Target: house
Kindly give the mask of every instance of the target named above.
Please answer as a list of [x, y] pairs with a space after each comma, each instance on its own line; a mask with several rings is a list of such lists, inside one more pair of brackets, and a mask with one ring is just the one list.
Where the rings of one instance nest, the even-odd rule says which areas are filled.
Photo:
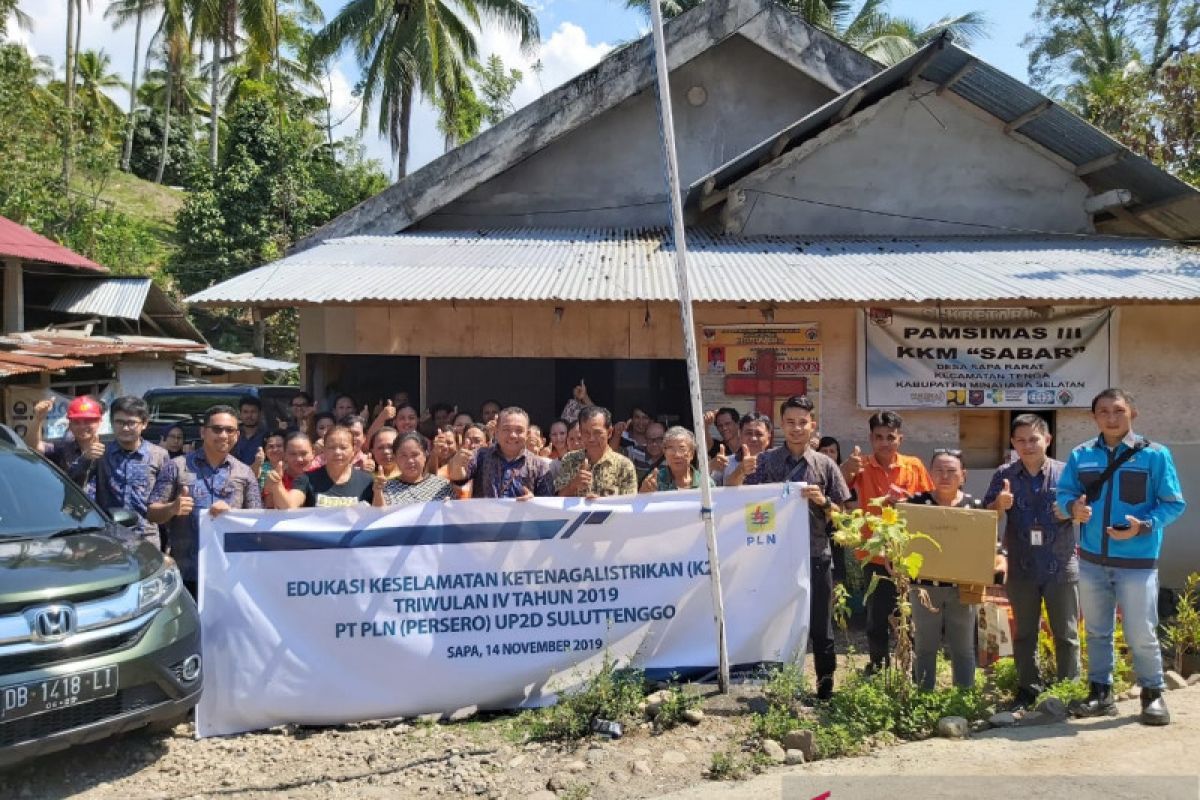
[[33, 405], [49, 391], [61, 398], [59, 413], [69, 397], [81, 394], [112, 397], [122, 394], [142, 394], [149, 388], [175, 385], [178, 379], [219, 380], [229, 376], [241, 381], [292, 368], [295, 364], [213, 351], [177, 304], [148, 277], [112, 277], [108, 269], [10, 220], [0, 217], [0, 264], [3, 270], [3, 328], [0, 332], [0, 381], [4, 404], [0, 420], [20, 427], [31, 417]]
[[[688, 225], [689, 265], [706, 406], [770, 409], [784, 395], [803, 390], [818, 399], [821, 430], [850, 445], [867, 441], [866, 418], [878, 407], [904, 412], [907, 450], [927, 457], [936, 447], [963, 446], [973, 487], [1008, 455], [1007, 427], [1012, 415], [1034, 410], [1049, 419], [1060, 455], [1095, 432], [1087, 407], [1096, 390], [1124, 384], [1140, 398], [1139, 431], [1174, 448], [1189, 496], [1200, 497], [1200, 422], [1187, 411], [1200, 371], [1191, 342], [1200, 302], [1200, 249], [1200, 194], [1023, 84], [942, 38], [886, 70], [766, 0], [711, 0], [669, 22], [666, 33]], [[367, 401], [404, 387], [424, 402], [451, 400], [469, 408], [492, 396], [527, 407], [537, 421], [550, 421], [580, 378], [621, 416], [636, 402], [669, 419], [690, 423], [649, 41], [635, 43], [316, 232], [282, 259], [190, 297], [199, 304], [299, 308], [303, 379], [319, 395], [345, 390]], [[1171, 557], [1186, 536], [1168, 542], [1166, 564], [1196, 563]]]

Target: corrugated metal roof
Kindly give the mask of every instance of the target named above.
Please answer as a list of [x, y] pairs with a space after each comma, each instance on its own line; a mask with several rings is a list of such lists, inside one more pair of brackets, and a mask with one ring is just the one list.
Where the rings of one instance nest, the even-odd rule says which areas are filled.
[[206, 349], [206, 345], [183, 339], [137, 336], [94, 336], [75, 332], [52, 330], [41, 330], [0, 335], [0, 347], [19, 354], [67, 358], [86, 358], [91, 359], [136, 354], [176, 355]]
[[87, 279], [65, 280], [61, 282], [57, 296], [50, 303], [50, 309], [57, 312], [82, 315], [94, 315], [139, 320], [143, 312], [152, 282], [150, 278], [108, 278], [104, 279]]
[[[947, 90], [1008, 124], [1049, 101], [1045, 96], [941, 36], [912, 55], [848, 91], [693, 183], [687, 193], [687, 203], [692, 206], [706, 193], [722, 190], [839, 122], [844, 114], [857, 112], [908, 84], [914, 75], [939, 86], [954, 80]], [[1050, 105], [1047, 110], [1016, 128], [1017, 133], [1078, 167], [1108, 156], [1120, 155], [1120, 160], [1080, 178], [1096, 193], [1118, 188], [1131, 190], [1135, 206], [1150, 206], [1200, 195], [1197, 190], [1131, 151], [1099, 129], [1058, 105]], [[1200, 237], [1200, 219], [1190, 219], [1182, 238]]]
[[[985, 237], [824, 239], [815, 237], [739, 238], [692, 230], [688, 239], [691, 288], [696, 302], [797, 304], [1051, 301], [1056, 302], [1200, 302], [1200, 250], [1157, 241], [1106, 237]], [[189, 302], [207, 305], [264, 305], [271, 306], [466, 301], [548, 302], [631, 302], [676, 300], [673, 247], [667, 232], [551, 229], [504, 231], [449, 231], [336, 239], [239, 276], [190, 297]]]
[[91, 366], [88, 363], [74, 359], [38, 356], [9, 352], [0, 350], [0, 378], [22, 375], [55, 372], [71, 368]]
[[0, 256], [15, 257], [23, 260], [40, 262], [99, 272], [107, 272], [106, 268], [33, 231], [29, 228], [4, 217], [0, 217]]
[[258, 357], [245, 353], [233, 353], [210, 348], [202, 353], [188, 353], [185, 357], [186, 363], [221, 372], [270, 371], [284, 371], [298, 368], [298, 363]]

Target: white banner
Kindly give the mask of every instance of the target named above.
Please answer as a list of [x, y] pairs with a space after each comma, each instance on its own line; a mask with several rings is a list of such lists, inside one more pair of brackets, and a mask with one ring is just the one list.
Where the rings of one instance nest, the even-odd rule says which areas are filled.
[[1048, 317], [1027, 309], [919, 309], [900, 311], [875, 309], [860, 313], [860, 405], [869, 408], [1020, 408], [1088, 407], [1093, 397], [1113, 383], [1112, 342], [1114, 331], [1111, 309]]
[[[601, 499], [477, 500], [420, 504], [392, 510], [367, 508], [229, 512], [215, 520], [203, 514], [199, 566], [205, 683], [197, 715], [197, 736], [229, 734], [287, 723], [330, 724], [440, 712], [544, 705], [600, 664], [604, 653], [654, 674], [687, 673], [717, 665], [716, 636], [706, 545], [696, 490]], [[799, 658], [808, 635], [809, 546], [807, 506], [793, 484], [714, 490], [730, 661], [734, 665]]]

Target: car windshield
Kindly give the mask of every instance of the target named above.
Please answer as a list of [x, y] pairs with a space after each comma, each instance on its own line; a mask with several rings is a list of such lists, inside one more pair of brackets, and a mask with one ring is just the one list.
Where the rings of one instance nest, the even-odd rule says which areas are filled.
[[50, 537], [67, 530], [104, 527], [108, 522], [76, 485], [33, 452], [0, 447], [0, 540]]
[[156, 423], [175, 423], [198, 422], [206, 410], [215, 405], [227, 405], [236, 406], [239, 396], [226, 393], [188, 392], [188, 393], [152, 395], [147, 399], [150, 409], [151, 422]]

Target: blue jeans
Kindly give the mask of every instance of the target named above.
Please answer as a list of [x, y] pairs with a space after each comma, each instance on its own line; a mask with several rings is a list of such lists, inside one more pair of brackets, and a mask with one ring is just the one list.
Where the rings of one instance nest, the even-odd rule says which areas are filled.
[[1113, 684], [1115, 615], [1117, 606], [1121, 608], [1125, 639], [1131, 653], [1137, 682], [1142, 688], [1163, 689], [1164, 685], [1161, 648], [1157, 637], [1159, 580], [1157, 569], [1136, 569], [1101, 566], [1080, 560], [1079, 598], [1085, 626], [1088, 661], [1088, 678], [1090, 682], [1108, 685]]

